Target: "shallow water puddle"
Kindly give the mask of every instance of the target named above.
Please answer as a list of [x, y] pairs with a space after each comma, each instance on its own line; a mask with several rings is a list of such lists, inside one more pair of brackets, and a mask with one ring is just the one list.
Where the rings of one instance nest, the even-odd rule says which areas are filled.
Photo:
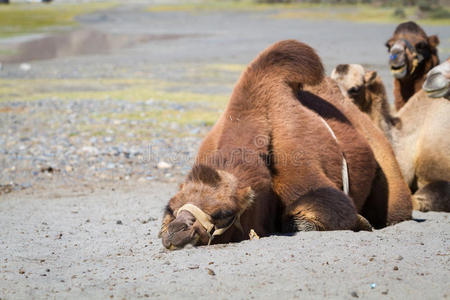
[[174, 40], [189, 37], [194, 37], [198, 35], [166, 34], [131, 35], [121, 34], [112, 34], [94, 30], [83, 29], [70, 32], [55, 34], [9, 46], [4, 45], [1, 49], [0, 54], [0, 62], [9, 63], [16, 63], [27, 62], [35, 60], [42, 60], [72, 56], [94, 54], [108, 53], [117, 50], [134, 46], [151, 41], [164, 40]]

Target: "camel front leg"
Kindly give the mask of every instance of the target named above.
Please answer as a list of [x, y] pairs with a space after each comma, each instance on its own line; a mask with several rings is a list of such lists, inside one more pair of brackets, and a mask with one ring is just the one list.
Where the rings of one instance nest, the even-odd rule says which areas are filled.
[[299, 198], [285, 209], [285, 211], [282, 222], [282, 232], [314, 231], [335, 230], [352, 230], [356, 231], [363, 230], [371, 231], [372, 227], [368, 221], [362, 216], [358, 214], [352, 200], [341, 191], [333, 187], [323, 187], [309, 192]]

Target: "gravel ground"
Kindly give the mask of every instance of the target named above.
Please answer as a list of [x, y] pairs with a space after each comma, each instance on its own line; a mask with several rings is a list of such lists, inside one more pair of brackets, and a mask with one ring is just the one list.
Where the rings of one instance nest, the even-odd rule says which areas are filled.
[[[274, 18], [275, 10], [250, 12], [216, 11], [197, 13], [179, 11], [154, 13], [144, 11], [148, 4], [134, 3], [79, 17], [80, 26], [72, 35], [69, 31], [62, 40], [61, 35], [42, 43], [31, 43], [36, 49], [28, 49], [27, 53], [45, 50], [47, 44], [55, 55], [53, 59], [26, 61], [19, 63], [4, 63], [0, 75], [1, 82], [13, 87], [5, 95], [0, 94], [0, 193], [32, 187], [40, 188], [52, 184], [70, 184], [96, 181], [179, 180], [189, 169], [193, 156], [209, 126], [196, 123], [164, 122], [163, 118], [114, 118], [113, 114], [146, 114], [167, 109], [183, 112], [195, 111], [199, 109], [219, 114], [223, 104], [212, 107], [193, 98], [188, 101], [172, 102], [159, 98], [134, 98], [132, 102], [124, 95], [101, 100], [94, 98], [78, 99], [67, 94], [77, 88], [88, 92], [109, 89], [100, 83], [94, 84], [99, 80], [149, 80], [149, 86], [158, 88], [162, 83], [170, 85], [169, 92], [183, 92], [200, 93], [205, 96], [229, 95], [242, 67], [254, 58], [256, 54], [273, 42], [283, 39], [293, 38], [306, 42], [315, 48], [321, 56], [328, 72], [339, 63], [360, 63], [377, 70], [382, 76], [391, 95], [392, 80], [386, 65], [387, 56], [384, 43], [394, 30], [395, 24], [358, 24], [340, 21], [320, 21]], [[448, 27], [425, 27], [426, 32], [439, 34], [441, 41], [441, 57], [449, 56], [450, 43]], [[17, 47], [43, 38], [42, 34], [0, 40], [0, 47]], [[105, 46], [96, 54], [82, 45], [105, 39]], [[158, 169], [157, 164], [162, 161], [170, 164], [172, 168]], [[135, 47], [118, 49], [119, 45], [131, 44]], [[21, 83], [23, 87], [13, 88]], [[30, 90], [24, 94], [21, 89]]]
[[[229, 95], [241, 69], [269, 44], [282, 39], [293, 38], [306, 42], [318, 50], [328, 72], [338, 63], [360, 63], [378, 71], [392, 94], [392, 80], [387, 68], [384, 43], [394, 30], [395, 24], [359, 24], [340, 21], [308, 20], [272, 18], [272, 11], [187, 13], [182, 11], [155, 13], [145, 12], [146, 4], [142, 1], [79, 17], [80, 29], [104, 33], [108, 36], [146, 35], [144, 41], [130, 48], [106, 49], [99, 54], [79, 55], [82, 49], [59, 52], [51, 59], [1, 64], [0, 77], [0, 299], [49, 298], [237, 298], [333, 298], [440, 299], [449, 297], [450, 222], [446, 213], [414, 213], [418, 221], [410, 221], [371, 233], [333, 232], [302, 233], [295, 236], [275, 236], [255, 241], [170, 252], [164, 250], [157, 236], [163, 208], [190, 167], [200, 142], [211, 124], [195, 118], [166, 120], [165, 112], [194, 113], [220, 113], [224, 103], [206, 100]], [[102, 93], [121, 85], [133, 85], [133, 81], [148, 80], [150, 89], [164, 89], [164, 96], [142, 96], [133, 90], [105, 98]], [[448, 27], [425, 27], [426, 31], [441, 37], [441, 59], [449, 56], [450, 42]], [[0, 40], [0, 49], [39, 39], [42, 34]], [[173, 94], [187, 92], [185, 101], [173, 99]], [[71, 97], [70, 89], [83, 90], [85, 94]], [[109, 85], [99, 80], [115, 81]]]

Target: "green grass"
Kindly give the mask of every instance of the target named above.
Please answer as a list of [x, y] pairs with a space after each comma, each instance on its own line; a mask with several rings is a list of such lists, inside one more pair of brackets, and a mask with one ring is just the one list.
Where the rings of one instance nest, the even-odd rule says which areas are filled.
[[[338, 5], [334, 4], [300, 3], [275, 3], [271, 4], [258, 2], [249, 0], [235, 1], [230, 0], [220, 1], [204, 0], [206, 1], [186, 2], [179, 4], [172, 4], [152, 5], [147, 10], [151, 12], [174, 12], [205, 13], [217, 11], [272, 11], [271, 17], [280, 18], [296, 18], [320, 20], [343, 20], [355, 22], [396, 23], [411, 19], [417, 19], [417, 7], [402, 7], [405, 13], [405, 18], [394, 16], [394, 12], [399, 6], [385, 7], [376, 5], [360, 4], [353, 5], [347, 4], [342, 4]], [[426, 14], [420, 18], [420, 22], [424, 24], [439, 25], [450, 25], [449, 12], [447, 8], [442, 8], [437, 11]]]
[[[413, 7], [404, 8], [405, 17], [399, 17], [394, 14], [396, 7], [373, 6], [360, 4], [361, 5], [347, 6], [341, 5], [337, 6], [327, 5], [317, 5], [316, 9], [281, 11], [274, 15], [274, 17], [281, 18], [298, 18], [320, 20], [342, 20], [354, 22], [369, 23], [399, 23], [404, 21], [417, 19], [417, 8]], [[441, 18], [435, 17], [431, 14], [427, 14], [419, 20], [421, 24], [436, 25], [450, 25], [450, 18]]]
[[[217, 95], [186, 92], [172, 92], [165, 90], [180, 84], [144, 79], [115, 79], [101, 79], [97, 80], [89, 79], [0, 79], [0, 102], [25, 101], [34, 101], [44, 99], [53, 99], [61, 101], [81, 101], [85, 100], [110, 101], [120, 100], [125, 101], [145, 101], [151, 99], [156, 102], [160, 101], [161, 106], [151, 107], [147, 110], [122, 113], [100, 114], [93, 114], [97, 118], [107, 117], [113, 119], [143, 121], [148, 120], [152, 122], [152, 130], [160, 128], [163, 134], [167, 124], [174, 123], [181, 125], [210, 126], [215, 123], [228, 100], [228, 95]], [[77, 132], [89, 132], [93, 136], [103, 136], [108, 125], [79, 124], [73, 136], [77, 135]], [[163, 107], [170, 102], [182, 104], [195, 104], [193, 109], [177, 110]], [[178, 134], [175, 130], [172, 134]]]
[[50, 4], [34, 3], [12, 3], [9, 5], [0, 5], [0, 37], [7, 37], [22, 34], [40, 32], [53, 27], [60, 27], [73, 26], [77, 25], [75, 18], [76, 16], [96, 11], [111, 8], [117, 4], [113, 2], [106, 2], [102, 3], [89, 3], [67, 4], [60, 4], [54, 3]]
[[188, 110], [184, 111], [169, 109], [162, 109], [158, 110], [142, 111], [137, 112], [117, 113], [112, 113], [107, 115], [103, 114], [97, 116], [98, 118], [107, 117], [111, 119], [122, 120], [131, 120], [138, 121], [151, 120], [159, 124], [166, 123], [171, 123], [173, 122], [182, 125], [201, 125], [212, 126], [216, 121], [220, 115], [220, 111], [214, 111], [203, 109]]
[[0, 79], [0, 102], [8, 101], [32, 101], [44, 99], [73, 100], [109, 100], [142, 101], [153, 99], [159, 102], [163, 100], [180, 103], [201, 103], [213, 108], [223, 108], [228, 100], [229, 95], [215, 94], [207, 94], [188, 92], [171, 92], [166, 89], [178, 84], [161, 81], [142, 79], [102, 79], [98, 80], [88, 79]]

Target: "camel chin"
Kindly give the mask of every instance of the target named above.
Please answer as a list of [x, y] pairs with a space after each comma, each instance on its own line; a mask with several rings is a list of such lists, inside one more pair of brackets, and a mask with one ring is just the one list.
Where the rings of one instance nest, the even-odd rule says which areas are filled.
[[431, 98], [448, 98], [449, 96], [449, 87], [448, 85], [439, 89], [433, 90], [425, 90], [427, 96]]
[[397, 67], [391, 66], [390, 69], [391, 74], [397, 79], [402, 79], [406, 77], [407, 73], [407, 68], [406, 64], [399, 67]]

